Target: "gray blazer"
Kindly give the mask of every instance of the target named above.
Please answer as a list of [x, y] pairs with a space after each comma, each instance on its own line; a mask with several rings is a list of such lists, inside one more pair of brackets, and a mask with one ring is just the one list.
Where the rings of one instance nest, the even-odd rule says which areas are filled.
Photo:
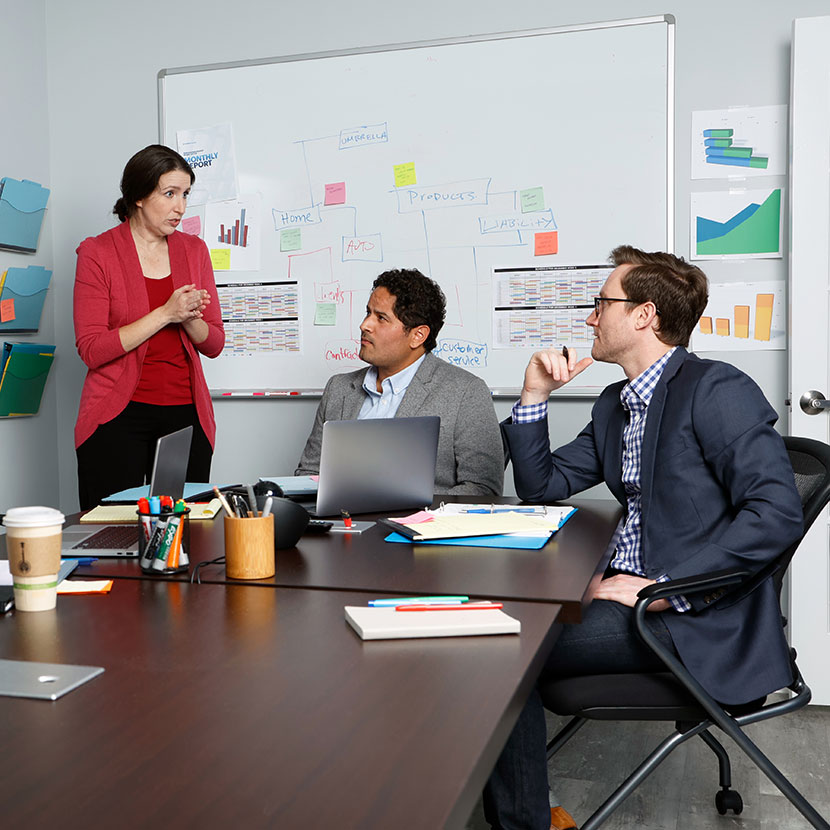
[[[480, 378], [427, 353], [411, 382], [397, 410], [396, 417], [437, 415], [441, 419], [435, 481], [436, 494], [501, 495], [503, 491], [504, 457], [499, 427], [489, 390]], [[367, 368], [332, 376], [328, 381], [316, 414], [315, 421], [295, 474], [300, 475], [317, 474], [319, 469], [323, 422], [330, 420], [353, 420], [357, 418], [366, 395], [362, 387]]]

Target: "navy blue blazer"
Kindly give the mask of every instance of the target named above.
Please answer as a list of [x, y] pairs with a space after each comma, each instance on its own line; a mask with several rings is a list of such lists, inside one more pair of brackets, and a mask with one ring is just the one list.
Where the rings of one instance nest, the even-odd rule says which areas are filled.
[[[778, 417], [755, 382], [730, 364], [700, 359], [679, 346], [667, 364], [648, 407], [641, 462], [643, 557], [647, 578], [678, 578], [721, 569], [742, 568], [754, 573], [783, 552], [802, 532], [802, 509], [783, 441], [773, 427]], [[688, 598], [694, 609], [689, 613], [663, 612], [675, 646], [686, 667], [717, 700], [731, 704], [747, 702], [789, 684], [792, 679], [788, 648], [783, 631], [778, 600], [769, 577], [747, 588]], [[517, 495], [532, 502], [561, 500], [604, 481], [622, 506], [626, 506], [622, 475], [622, 439], [627, 417], [619, 396], [626, 380], [605, 388], [592, 409], [592, 420], [573, 441], [551, 453], [547, 421], [521, 425], [505, 422], [502, 426], [512, 456]]]

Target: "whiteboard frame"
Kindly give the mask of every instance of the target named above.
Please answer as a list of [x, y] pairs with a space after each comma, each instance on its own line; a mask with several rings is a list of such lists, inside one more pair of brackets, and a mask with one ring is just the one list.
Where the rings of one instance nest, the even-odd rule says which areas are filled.
[[[666, 174], [666, 252], [675, 253], [675, 188], [674, 184], [675, 94], [675, 34], [676, 18], [671, 14], [543, 28], [388, 44], [375, 45], [342, 50], [334, 50], [161, 69], [157, 75], [159, 143], [164, 144], [167, 124], [165, 110], [165, 81], [167, 77], [193, 73], [349, 56], [521, 38], [564, 33], [665, 23], [667, 27]], [[320, 397], [323, 389], [281, 390], [233, 390], [217, 388], [209, 391], [214, 399], [244, 398], [255, 399]], [[569, 391], [567, 385], [553, 394], [563, 398], [594, 398], [600, 394], [604, 386], [583, 386]], [[492, 397], [516, 397], [520, 388], [491, 389]]]

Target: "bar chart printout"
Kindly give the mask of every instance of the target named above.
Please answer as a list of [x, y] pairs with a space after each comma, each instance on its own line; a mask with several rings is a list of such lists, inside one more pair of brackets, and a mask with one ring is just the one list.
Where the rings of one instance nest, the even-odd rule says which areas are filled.
[[783, 288], [779, 283], [760, 283], [752, 285], [744, 284], [710, 285], [710, 301], [693, 334], [692, 347], [694, 351], [781, 349], [785, 347]]
[[246, 210], [243, 206], [240, 211], [240, 217], [233, 223], [232, 227], [226, 228], [224, 223], [220, 223], [220, 232], [217, 240], [218, 242], [236, 246], [247, 247], [247, 243], [249, 226], [245, 222]]
[[585, 322], [593, 308], [593, 298], [598, 295], [613, 266], [608, 265], [568, 266], [495, 268], [492, 273], [493, 297], [493, 349], [526, 348], [537, 349], [558, 347], [565, 345], [590, 349], [594, 337]]

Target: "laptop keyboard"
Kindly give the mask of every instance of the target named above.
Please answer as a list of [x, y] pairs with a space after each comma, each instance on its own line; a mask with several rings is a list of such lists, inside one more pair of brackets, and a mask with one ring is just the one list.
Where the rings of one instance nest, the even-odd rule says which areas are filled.
[[113, 550], [126, 549], [136, 544], [138, 540], [138, 528], [134, 525], [107, 526], [84, 540], [72, 546], [72, 550], [98, 549], [103, 550]]

